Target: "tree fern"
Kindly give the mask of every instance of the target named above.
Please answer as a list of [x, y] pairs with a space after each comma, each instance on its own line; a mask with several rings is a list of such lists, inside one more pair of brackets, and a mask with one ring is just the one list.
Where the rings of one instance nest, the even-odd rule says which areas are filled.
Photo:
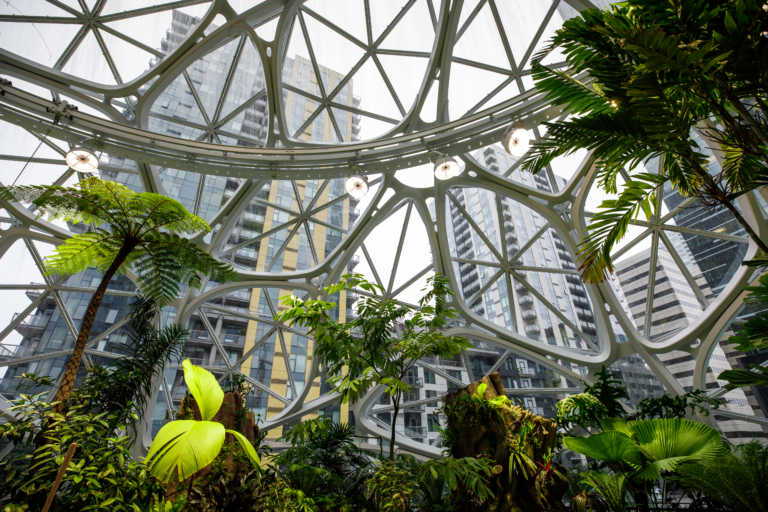
[[93, 177], [80, 181], [76, 187], [40, 186], [0, 187], [0, 199], [30, 202], [38, 208], [39, 215], [90, 225], [91, 231], [74, 235], [58, 246], [45, 262], [46, 272], [51, 274], [71, 275], [91, 267], [99, 269], [104, 275], [87, 308], [70, 360], [67, 364], [56, 400], [62, 402], [68, 401], [87, 340], [98, 308], [108, 285], [114, 275], [132, 270], [137, 277], [139, 287], [144, 295], [161, 307], [179, 296], [182, 286], [200, 287], [202, 275], [220, 281], [235, 278], [232, 267], [215, 259], [202, 248], [180, 234], [206, 233], [211, 229], [204, 220], [188, 212], [180, 202], [156, 193], [137, 193], [121, 184]]

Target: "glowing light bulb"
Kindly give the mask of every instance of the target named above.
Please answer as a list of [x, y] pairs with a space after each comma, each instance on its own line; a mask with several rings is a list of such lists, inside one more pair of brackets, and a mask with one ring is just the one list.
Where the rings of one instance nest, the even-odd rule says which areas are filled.
[[507, 133], [504, 140], [504, 147], [508, 153], [514, 156], [522, 156], [530, 148], [530, 135], [528, 130], [520, 126], [513, 126]]
[[359, 200], [367, 194], [368, 190], [368, 185], [365, 179], [361, 176], [357, 175], [354, 175], [346, 179], [345, 185], [345, 189], [348, 194], [354, 199]]
[[439, 158], [435, 163], [434, 172], [435, 177], [440, 180], [446, 180], [459, 175], [462, 171], [461, 167], [457, 161], [452, 157]]
[[69, 167], [78, 172], [85, 173], [96, 173], [98, 169], [99, 161], [95, 154], [89, 150], [81, 147], [75, 147], [68, 152], [65, 157], [65, 161]]

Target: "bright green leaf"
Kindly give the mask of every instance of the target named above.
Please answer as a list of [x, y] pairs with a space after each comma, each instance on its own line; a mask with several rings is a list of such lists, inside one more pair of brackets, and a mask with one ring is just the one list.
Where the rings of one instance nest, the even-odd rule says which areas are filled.
[[212, 462], [220, 453], [225, 437], [225, 428], [221, 423], [208, 421], [182, 420], [176, 420], [163, 426], [154, 439], [147, 456], [146, 461], [154, 475], [161, 480], [166, 481], [175, 475], [181, 482]]
[[190, 393], [195, 400], [199, 408], [202, 420], [206, 421], [212, 419], [216, 414], [220, 408], [223, 401], [224, 393], [214, 375], [207, 370], [201, 367], [192, 364], [189, 359], [185, 359], [182, 364], [184, 373], [184, 378]]

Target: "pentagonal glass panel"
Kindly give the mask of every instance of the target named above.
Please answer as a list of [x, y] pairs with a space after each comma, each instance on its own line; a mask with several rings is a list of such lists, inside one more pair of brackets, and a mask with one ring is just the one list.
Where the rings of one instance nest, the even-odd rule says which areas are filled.
[[522, 336], [548, 344], [589, 351], [597, 348], [595, 317], [590, 299], [579, 278], [569, 244], [542, 216], [520, 202], [483, 189], [454, 188], [448, 191], [447, 218], [447, 234], [453, 262], [453, 271], [459, 286], [457, 294], [474, 314]]

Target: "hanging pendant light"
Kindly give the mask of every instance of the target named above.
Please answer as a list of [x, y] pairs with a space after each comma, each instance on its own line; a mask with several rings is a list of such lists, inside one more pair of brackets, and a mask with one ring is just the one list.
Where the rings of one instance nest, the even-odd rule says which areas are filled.
[[98, 170], [99, 160], [95, 154], [89, 149], [82, 147], [74, 147], [66, 154], [65, 159], [66, 162], [69, 167], [78, 172], [85, 173], [96, 173]]
[[513, 156], [522, 156], [530, 148], [530, 135], [529, 131], [520, 125], [513, 125], [505, 135], [503, 144], [506, 151]]
[[346, 179], [345, 186], [345, 190], [349, 196], [356, 200], [360, 200], [367, 194], [368, 190], [368, 186], [367, 182], [363, 176], [358, 175], [354, 175]]
[[451, 157], [442, 157], [435, 162], [434, 173], [435, 177], [440, 180], [446, 180], [459, 175], [462, 171], [461, 166], [455, 158]]

